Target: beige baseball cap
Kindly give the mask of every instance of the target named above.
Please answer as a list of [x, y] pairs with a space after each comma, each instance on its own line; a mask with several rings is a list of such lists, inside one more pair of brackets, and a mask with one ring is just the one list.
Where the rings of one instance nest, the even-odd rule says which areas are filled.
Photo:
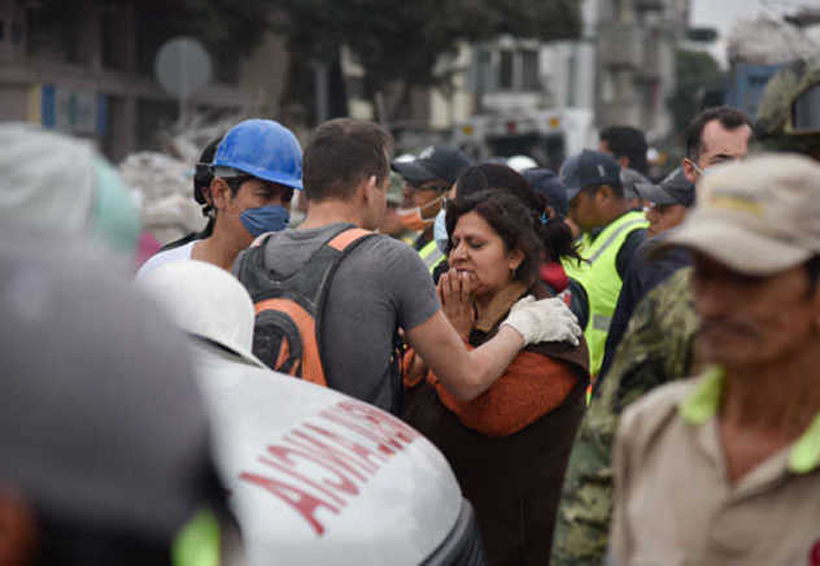
[[694, 249], [712, 257], [734, 270], [745, 274], [761, 276], [771, 275], [798, 265], [820, 252], [820, 164], [806, 157], [794, 154], [771, 154], [764, 154], [717, 168], [704, 177], [698, 187], [699, 200], [679, 229], [670, 234], [663, 246], [678, 245]]

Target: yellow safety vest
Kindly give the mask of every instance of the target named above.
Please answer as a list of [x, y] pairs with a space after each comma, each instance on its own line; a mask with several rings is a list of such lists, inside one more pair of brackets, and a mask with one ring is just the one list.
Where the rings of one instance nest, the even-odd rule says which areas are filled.
[[431, 274], [439, 264], [446, 259], [446, 256], [441, 252], [436, 244], [435, 240], [431, 240], [418, 252], [421, 258], [430, 272]]
[[587, 233], [583, 235], [579, 241], [579, 252], [584, 261], [579, 264], [577, 260], [565, 259], [563, 263], [566, 273], [580, 284], [586, 292], [588, 304], [588, 316], [584, 333], [590, 353], [590, 374], [596, 377], [603, 362], [606, 340], [611, 320], [615, 310], [622, 284], [622, 280], [617, 269], [617, 256], [625, 240], [633, 231], [647, 227], [648, 223], [643, 212], [632, 211], [622, 215], [602, 230], [593, 241]]

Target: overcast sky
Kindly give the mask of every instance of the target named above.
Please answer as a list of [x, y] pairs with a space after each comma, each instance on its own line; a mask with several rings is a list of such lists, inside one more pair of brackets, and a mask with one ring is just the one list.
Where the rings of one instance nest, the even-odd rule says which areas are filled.
[[769, 13], [780, 14], [793, 12], [801, 6], [817, 5], [818, 0], [692, 0], [691, 23], [695, 26], [707, 26], [716, 27], [723, 34], [728, 33], [736, 21], [753, 17], [761, 13]]
[[[760, 14], [780, 15], [794, 12], [800, 7], [820, 4], [820, 0], [692, 0], [691, 4], [690, 25], [697, 27], [715, 27], [723, 38], [727, 36], [736, 22], [745, 19], [751, 19]], [[726, 64], [725, 46], [721, 40], [708, 50], [722, 65]], [[812, 30], [811, 37], [818, 35], [816, 30]]]

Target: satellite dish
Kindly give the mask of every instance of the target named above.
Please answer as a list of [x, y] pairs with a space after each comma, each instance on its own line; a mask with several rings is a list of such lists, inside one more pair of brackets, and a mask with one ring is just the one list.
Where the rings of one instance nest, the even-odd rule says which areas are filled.
[[211, 58], [200, 42], [193, 38], [182, 36], [170, 40], [163, 44], [157, 54], [154, 67], [157, 79], [164, 89], [178, 98], [180, 106], [180, 122], [184, 121], [185, 107], [185, 100], [194, 92], [208, 83], [212, 76], [212, 67]]

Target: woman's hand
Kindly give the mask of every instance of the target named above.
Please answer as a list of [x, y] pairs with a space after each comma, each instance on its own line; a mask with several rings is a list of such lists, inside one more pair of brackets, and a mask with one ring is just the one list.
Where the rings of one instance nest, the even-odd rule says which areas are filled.
[[441, 275], [437, 287], [437, 292], [444, 314], [463, 340], [467, 341], [475, 321], [475, 312], [472, 297], [473, 277], [471, 273], [463, 272], [459, 273], [452, 267], [448, 272]]

